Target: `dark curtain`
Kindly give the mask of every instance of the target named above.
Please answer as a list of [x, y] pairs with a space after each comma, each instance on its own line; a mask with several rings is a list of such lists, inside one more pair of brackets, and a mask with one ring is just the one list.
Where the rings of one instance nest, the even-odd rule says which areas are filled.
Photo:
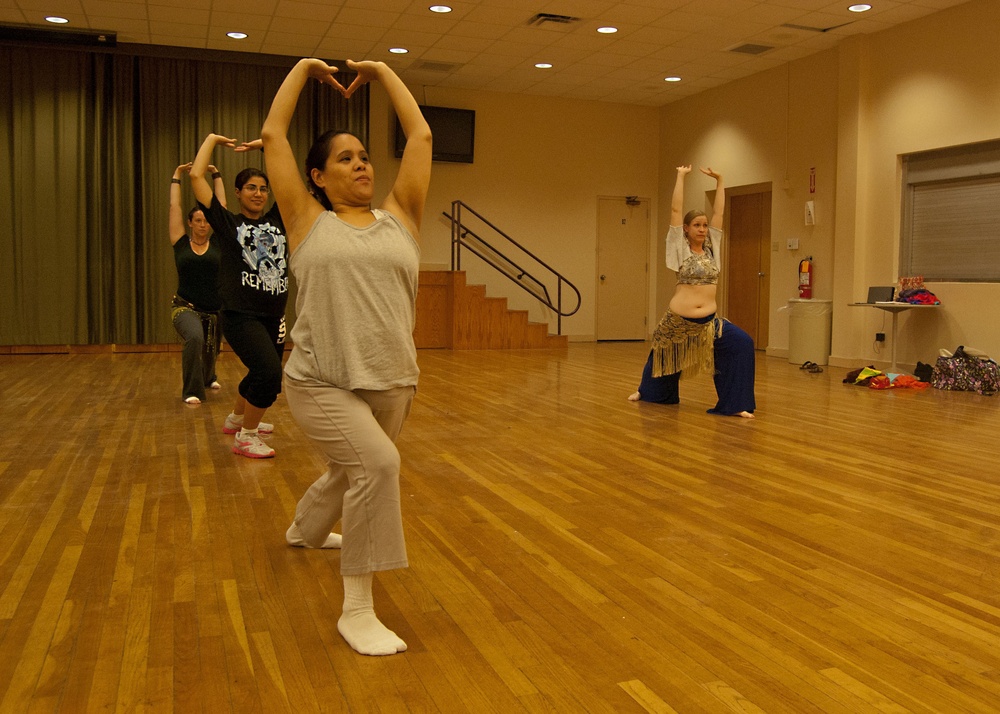
[[[0, 214], [0, 249], [10, 262], [6, 280], [0, 280], [0, 344], [15, 345], [168, 343], [177, 340], [169, 319], [169, 302], [177, 281], [167, 229], [168, 192], [173, 168], [192, 159], [206, 134], [216, 132], [242, 140], [257, 138], [273, 97], [294, 59], [285, 64], [226, 61], [28, 47], [0, 46], [0, 95], [11, 98], [0, 106], [0, 192], [6, 208]], [[329, 128], [345, 128], [367, 137], [368, 91], [358, 93], [348, 102], [327, 87], [308, 83], [289, 133], [296, 155], [303, 159], [314, 137]], [[267, 169], [263, 154], [218, 149], [213, 162], [223, 173], [233, 209], [235, 175], [248, 165]], [[181, 186], [185, 209], [195, 203], [186, 179]]]

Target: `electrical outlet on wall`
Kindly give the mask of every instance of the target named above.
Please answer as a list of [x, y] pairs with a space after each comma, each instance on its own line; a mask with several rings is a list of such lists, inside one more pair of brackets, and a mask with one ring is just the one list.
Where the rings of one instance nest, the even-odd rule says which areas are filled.
[[799, 239], [795, 238], [788, 238], [787, 241], [786, 246], [788, 250], [797, 250], [799, 247]]

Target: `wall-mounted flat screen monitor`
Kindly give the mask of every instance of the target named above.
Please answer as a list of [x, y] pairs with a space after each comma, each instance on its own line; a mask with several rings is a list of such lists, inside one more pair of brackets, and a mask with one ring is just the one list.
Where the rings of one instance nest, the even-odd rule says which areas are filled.
[[[475, 131], [475, 110], [469, 110], [425, 105], [421, 105], [420, 108], [431, 129], [433, 136], [433, 161], [473, 163]], [[401, 159], [405, 145], [405, 136], [397, 117], [395, 128], [395, 156]]]

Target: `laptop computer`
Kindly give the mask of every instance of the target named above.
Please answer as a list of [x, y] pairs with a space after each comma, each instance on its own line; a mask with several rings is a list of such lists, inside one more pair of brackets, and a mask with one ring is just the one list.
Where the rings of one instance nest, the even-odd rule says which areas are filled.
[[868, 289], [867, 303], [872, 304], [882, 302], [891, 302], [894, 300], [895, 286], [875, 286]]

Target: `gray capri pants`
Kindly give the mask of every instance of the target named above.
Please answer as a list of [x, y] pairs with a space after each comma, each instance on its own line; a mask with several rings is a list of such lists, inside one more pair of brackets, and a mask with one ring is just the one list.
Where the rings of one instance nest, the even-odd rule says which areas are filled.
[[341, 575], [354, 575], [405, 567], [408, 563], [402, 525], [400, 497], [400, 456], [394, 443], [409, 412], [415, 391], [413, 386], [380, 391], [362, 390], [349, 391], [316, 382], [295, 380], [285, 375], [285, 394], [291, 413], [302, 430], [320, 448], [327, 459], [328, 470], [312, 484], [298, 503], [294, 520], [306, 545], [320, 547], [338, 521], [342, 521]]

